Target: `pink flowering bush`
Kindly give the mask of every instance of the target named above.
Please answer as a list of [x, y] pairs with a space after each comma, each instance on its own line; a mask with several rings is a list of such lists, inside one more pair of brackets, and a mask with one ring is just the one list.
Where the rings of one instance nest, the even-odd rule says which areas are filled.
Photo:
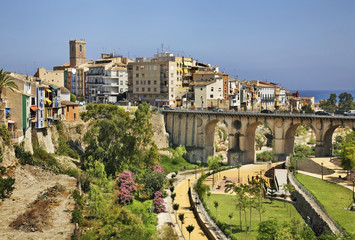
[[154, 209], [156, 213], [160, 213], [165, 211], [166, 209], [165, 204], [164, 206], [164, 201], [162, 197], [163, 195], [160, 191], [156, 191], [154, 195], [155, 196], [153, 200]]
[[164, 170], [162, 166], [158, 165], [154, 165], [156, 166], [152, 167], [152, 170], [156, 172], [158, 172], [164, 174]]
[[134, 198], [134, 194], [137, 190], [136, 184], [134, 181], [132, 176], [133, 176], [132, 172], [128, 171], [125, 171], [119, 175], [117, 184], [118, 184], [119, 187], [118, 200], [121, 205], [126, 205], [130, 203], [131, 203]]

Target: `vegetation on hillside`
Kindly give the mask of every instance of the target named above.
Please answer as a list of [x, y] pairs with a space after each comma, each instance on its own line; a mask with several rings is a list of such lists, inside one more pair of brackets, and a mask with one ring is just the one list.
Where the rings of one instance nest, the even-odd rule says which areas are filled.
[[325, 110], [332, 113], [336, 112], [337, 113], [342, 113], [353, 109], [354, 107], [354, 102], [353, 104], [354, 99], [352, 95], [346, 92], [339, 94], [338, 97], [339, 100], [337, 102], [337, 95], [333, 93], [334, 94], [330, 94], [329, 98], [326, 100], [320, 102], [320, 107]]

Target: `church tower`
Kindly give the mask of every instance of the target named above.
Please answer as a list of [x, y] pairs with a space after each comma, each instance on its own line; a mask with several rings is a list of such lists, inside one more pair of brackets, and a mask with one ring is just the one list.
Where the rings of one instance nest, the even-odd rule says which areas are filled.
[[86, 62], [86, 41], [84, 40], [70, 40], [69, 44], [70, 50], [69, 48], [70, 54], [70, 67], [73, 68]]

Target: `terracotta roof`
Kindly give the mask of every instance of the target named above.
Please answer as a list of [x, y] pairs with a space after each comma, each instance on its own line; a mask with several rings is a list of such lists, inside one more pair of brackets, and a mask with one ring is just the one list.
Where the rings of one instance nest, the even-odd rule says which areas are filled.
[[61, 104], [64, 105], [69, 105], [78, 106], [78, 103], [73, 102], [69, 101], [61, 101]]
[[61, 93], [70, 93], [70, 92], [67, 88], [63, 87], [60, 87], [61, 91]]
[[216, 81], [196, 81], [194, 82], [193, 82], [189, 85], [200, 86], [205, 86], [215, 82]]

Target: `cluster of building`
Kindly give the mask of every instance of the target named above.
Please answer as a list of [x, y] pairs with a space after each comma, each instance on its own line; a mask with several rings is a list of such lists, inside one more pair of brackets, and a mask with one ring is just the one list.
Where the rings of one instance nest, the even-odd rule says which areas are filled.
[[11, 73], [10, 76], [13, 82], [18, 86], [18, 90], [14, 89], [13, 91], [6, 88], [3, 89], [0, 101], [0, 124], [5, 124], [10, 132], [11, 134], [12, 142], [17, 143], [22, 142], [23, 138], [31, 136], [31, 130], [44, 131], [51, 126], [53, 122], [60, 120], [69, 121], [77, 121], [79, 118], [79, 108], [77, 103], [70, 101], [70, 91], [64, 87], [59, 86], [57, 83], [52, 83], [46, 82], [39, 78], [21, 74]]
[[86, 40], [69, 40], [69, 51], [70, 61], [50, 70], [39, 68], [33, 77], [12, 73], [12, 78], [19, 87], [19, 91], [6, 91], [5, 98], [1, 99], [1, 111], [0, 122], [7, 125], [15, 137], [20, 138], [26, 135], [26, 131], [31, 128], [42, 129], [50, 126], [53, 121], [60, 120], [72, 121], [78, 119], [78, 103], [70, 103], [70, 93], [74, 94], [79, 102], [105, 103], [123, 105], [135, 105], [143, 102], [147, 102], [154, 106], [161, 106], [165, 105], [189, 109], [206, 109], [219, 108], [238, 111], [259, 111], [264, 109], [286, 111], [300, 110], [305, 104], [314, 108], [314, 97], [301, 97], [296, 93], [292, 93], [277, 84], [258, 80], [248, 81], [230, 77], [227, 73], [219, 71], [219, 67], [197, 61], [191, 57], [176, 56], [168, 52], [159, 52], [152, 57], [139, 57], [134, 60], [113, 54], [101, 54], [101, 58], [97, 60], [86, 60]]
[[134, 60], [125, 57], [112, 54], [102, 54], [100, 60], [86, 60], [86, 40], [69, 40], [70, 62], [54, 67], [53, 71], [39, 70], [36, 76], [47, 81], [62, 81], [64, 86], [76, 96], [79, 101], [85, 102], [119, 104], [137, 104], [143, 102], [147, 102], [154, 106], [168, 105], [174, 107], [193, 109], [209, 109], [217, 107], [239, 111], [259, 111], [263, 109], [292, 111], [301, 110], [302, 106], [307, 105], [314, 107], [314, 97], [301, 97], [296, 93], [292, 93], [277, 84], [257, 80], [251, 81], [241, 80], [230, 77], [226, 72], [220, 72], [218, 66], [213, 67], [209, 64], [199, 62], [191, 57], [176, 56], [168, 52], [159, 52], [152, 57], [139, 57]]

